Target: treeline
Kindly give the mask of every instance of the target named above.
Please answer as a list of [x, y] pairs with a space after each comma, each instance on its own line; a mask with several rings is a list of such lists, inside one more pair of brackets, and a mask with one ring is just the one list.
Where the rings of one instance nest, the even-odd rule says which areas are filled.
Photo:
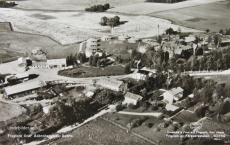
[[103, 12], [110, 8], [110, 4], [108, 3], [107, 3], [103, 5], [102, 4], [100, 5], [96, 5], [92, 6], [89, 8], [85, 8], [85, 11], [96, 12]]
[[225, 32], [222, 28], [219, 32], [220, 34], [225, 35], [230, 35], [230, 28], [228, 29], [225, 30]]
[[187, 0], [146, 0], [146, 2], [150, 2], [161, 3], [175, 3], [185, 1]]
[[17, 4], [14, 3], [16, 2], [12, 2], [0, 1], [0, 7], [7, 8], [9, 7], [13, 7], [17, 5]]
[[72, 66], [77, 66], [77, 65], [80, 63], [78, 62], [83, 63], [87, 62], [88, 58], [87, 60], [85, 53], [75, 53], [77, 54], [73, 55], [72, 54], [66, 57], [66, 60], [67, 66], [74, 65]]

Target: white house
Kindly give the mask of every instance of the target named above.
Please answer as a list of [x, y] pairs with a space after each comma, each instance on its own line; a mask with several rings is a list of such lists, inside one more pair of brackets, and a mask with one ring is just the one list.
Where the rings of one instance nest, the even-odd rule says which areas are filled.
[[47, 60], [47, 65], [49, 65], [51, 67], [66, 67], [67, 66], [66, 63], [66, 59], [64, 58], [62, 59], [53, 59]]
[[108, 77], [105, 77], [101, 78], [101, 79], [97, 81], [97, 85], [98, 84], [103, 87], [111, 90], [119, 92], [119, 91], [123, 91], [125, 87], [125, 84], [121, 81], [115, 80], [117, 79], [112, 79]]
[[27, 63], [26, 58], [22, 57], [21, 57], [19, 58], [18, 59], [18, 66], [21, 67], [26, 67], [27, 65]]
[[167, 103], [172, 104], [177, 101], [181, 98], [183, 97], [183, 92], [184, 90], [180, 87], [176, 87], [178, 88], [174, 88], [170, 90], [168, 90], [164, 93], [163, 94], [163, 101]]
[[127, 40], [129, 38], [128, 35], [120, 35], [119, 37], [118, 35], [118, 40]]
[[87, 40], [87, 43], [97, 43], [98, 41], [98, 39], [90, 38]]
[[139, 46], [138, 51], [141, 53], [147, 53], [145, 52], [149, 49], [147, 48], [151, 45], [146, 44], [144, 45]]
[[102, 41], [110, 41], [112, 38], [111, 37], [107, 35], [103, 35], [101, 38]]
[[129, 92], [127, 92], [124, 97], [125, 97], [125, 100], [121, 103], [124, 104], [130, 104], [137, 105], [138, 101], [142, 100], [143, 97], [139, 95], [134, 94]]
[[145, 67], [141, 69], [134, 72], [132, 76], [134, 79], [139, 80], [145, 80], [148, 75], [149, 77], [156, 73], [156, 70], [154, 69], [150, 69]]
[[133, 37], [127, 40], [129, 41], [127, 42], [131, 43], [135, 43], [139, 40], [138, 39]]

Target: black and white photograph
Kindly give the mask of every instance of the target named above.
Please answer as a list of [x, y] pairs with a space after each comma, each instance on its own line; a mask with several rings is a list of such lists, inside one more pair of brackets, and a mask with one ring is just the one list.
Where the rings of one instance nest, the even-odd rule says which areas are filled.
[[230, 0], [0, 0], [0, 145], [230, 145]]

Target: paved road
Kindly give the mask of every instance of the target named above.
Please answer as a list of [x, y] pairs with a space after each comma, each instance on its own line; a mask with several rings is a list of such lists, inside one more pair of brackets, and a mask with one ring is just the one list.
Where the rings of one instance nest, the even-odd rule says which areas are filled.
[[120, 111], [117, 113], [121, 114], [132, 115], [147, 116], [153, 116], [157, 117], [163, 113], [144, 113], [130, 112]]

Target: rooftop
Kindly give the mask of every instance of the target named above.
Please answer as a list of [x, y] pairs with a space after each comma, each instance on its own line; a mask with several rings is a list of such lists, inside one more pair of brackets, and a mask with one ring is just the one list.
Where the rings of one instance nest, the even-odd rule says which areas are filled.
[[142, 96], [138, 95], [128, 92], [127, 92], [124, 97], [127, 98], [133, 99], [134, 100], [138, 100], [144, 98]]
[[170, 90], [167, 91], [171, 94], [174, 95], [175, 95], [184, 91], [181, 87], [176, 87], [178, 88], [174, 88]]
[[108, 77], [104, 77], [98, 81], [98, 83], [102, 83], [107, 85], [110, 86], [116, 87], [119, 88], [123, 82], [121, 81], [115, 80], [117, 79], [112, 79]]
[[12, 86], [8, 87], [5, 88], [5, 91], [7, 95], [10, 95], [26, 91], [34, 89], [41, 87], [41, 83], [44, 83], [42, 84], [46, 85], [46, 83], [42, 81], [37, 81], [35, 82], [28, 82]]
[[19, 73], [21, 74], [16, 74], [15, 77], [19, 79], [22, 78], [24, 78], [29, 77], [28, 73]]
[[62, 59], [53, 59], [47, 60], [47, 64], [50, 65], [55, 65], [66, 64], [66, 59], [64, 58]]

